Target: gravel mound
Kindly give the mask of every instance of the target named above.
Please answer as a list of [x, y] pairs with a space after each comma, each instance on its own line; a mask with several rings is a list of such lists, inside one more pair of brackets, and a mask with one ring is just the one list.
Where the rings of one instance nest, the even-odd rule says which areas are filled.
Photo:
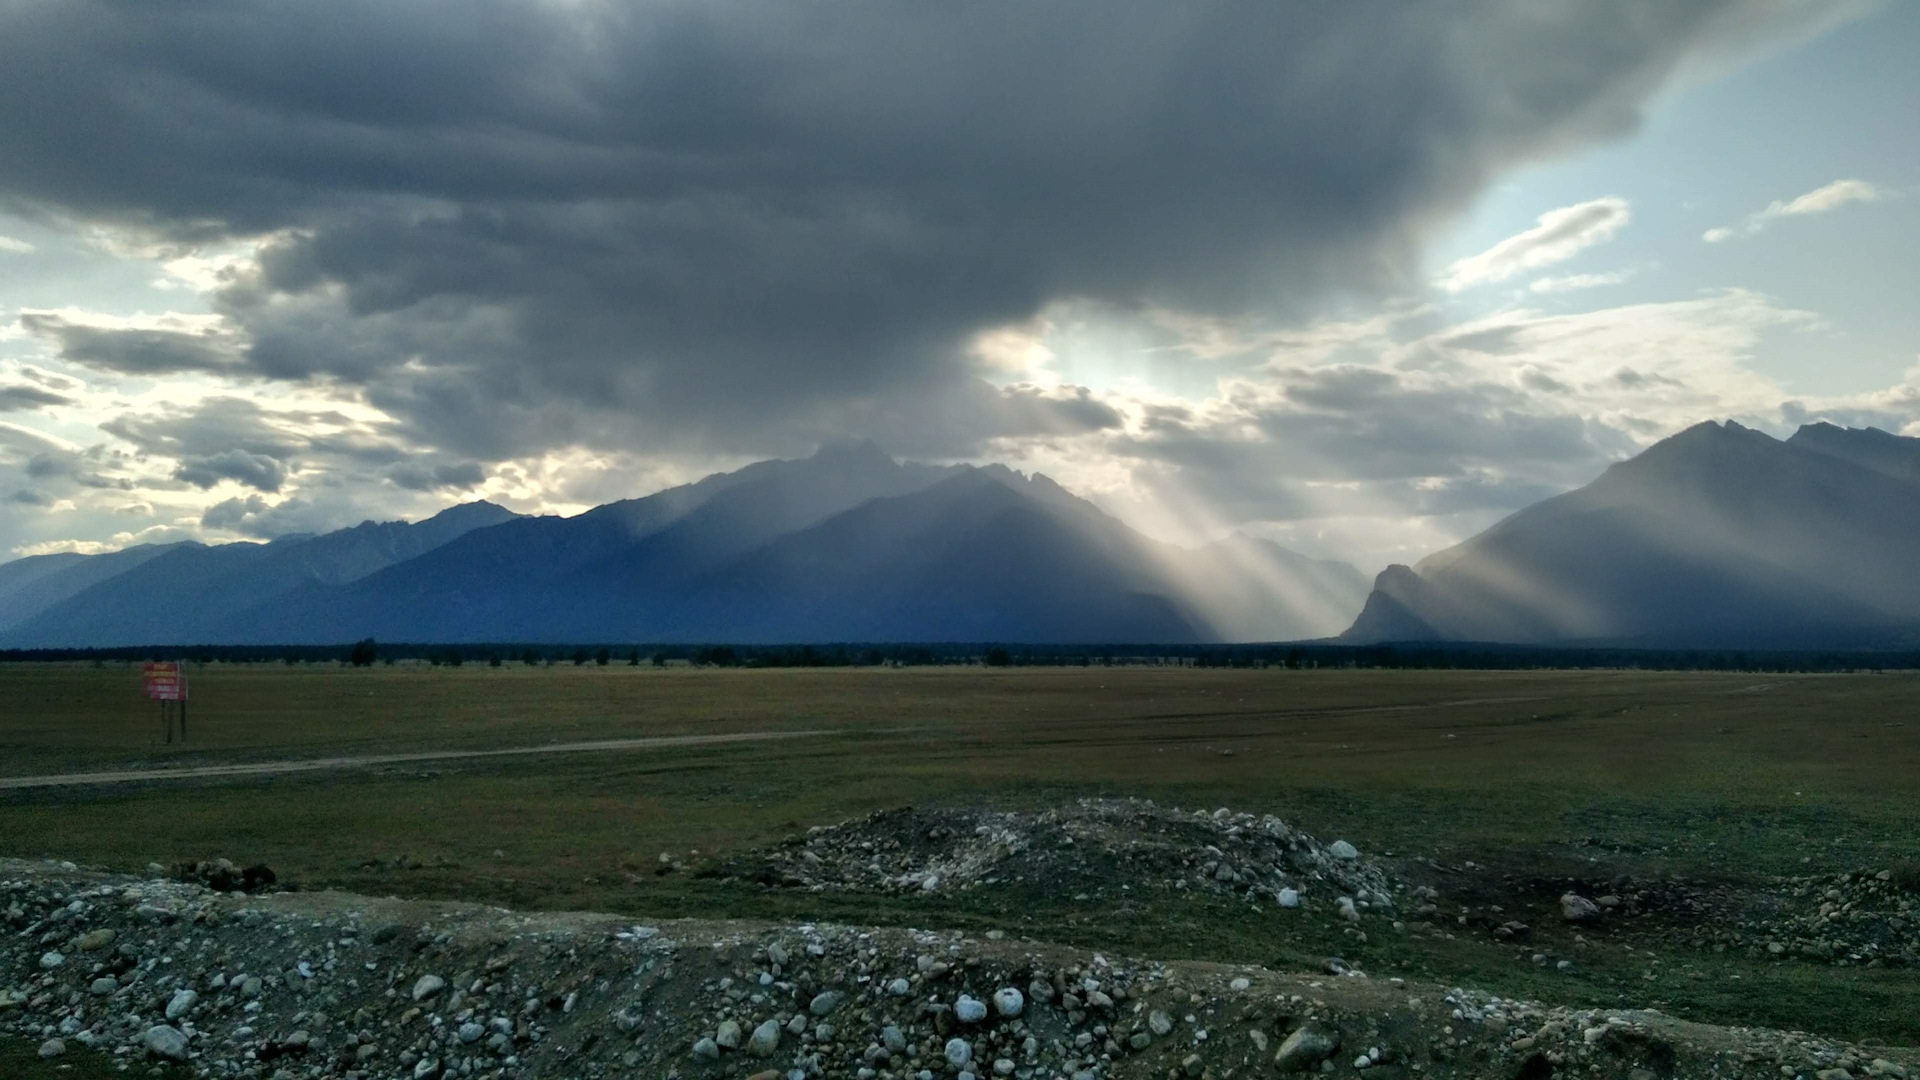
[[1344, 839], [1324, 844], [1277, 818], [1227, 810], [1187, 811], [1162, 807], [1148, 800], [1100, 799], [1039, 811], [996, 811], [974, 808], [907, 807], [810, 830], [775, 847], [724, 863], [721, 873], [772, 887], [910, 893], [1026, 888], [1085, 900], [1145, 891], [1235, 896], [1254, 904], [1336, 906], [1342, 896], [1353, 900], [1355, 911], [1392, 910], [1401, 887], [1377, 861], [1364, 857]]
[[1362, 1073], [1370, 1080], [1585, 1077], [1607, 1080], [1802, 1075], [1909, 1076], [1913, 1064], [1901, 1050], [1869, 1050], [1796, 1034], [1687, 1025], [1650, 1010], [1556, 1008], [1397, 979], [1288, 975], [1251, 967], [1129, 960], [1000, 936], [838, 926], [679, 922], [648, 926], [606, 915], [513, 912], [474, 905], [386, 900], [337, 893], [223, 894], [195, 885], [0, 860], [0, 1032], [36, 1042], [52, 1057], [74, 1044], [105, 1050], [131, 1069], [177, 1062], [198, 1077], [375, 1080], [661, 1077], [679, 1080], [1089, 1080]]
[[1782, 879], [1774, 893], [1780, 910], [1765, 916], [1745, 919], [1717, 930], [1706, 939], [1714, 945], [1745, 949], [1749, 953], [1840, 966], [1920, 966], [1920, 895], [1890, 870], [1864, 870], [1855, 872]]

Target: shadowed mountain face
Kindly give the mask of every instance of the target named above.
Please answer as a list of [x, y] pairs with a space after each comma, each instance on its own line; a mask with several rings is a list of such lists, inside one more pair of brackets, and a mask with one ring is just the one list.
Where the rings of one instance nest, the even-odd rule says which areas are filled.
[[126, 572], [139, 565], [183, 546], [184, 545], [142, 545], [115, 552], [90, 556], [65, 553], [26, 557], [0, 565], [0, 633], [21, 624], [85, 589]]
[[[315, 554], [358, 530], [263, 545], [184, 546], [177, 566], [154, 558], [152, 572], [112, 577], [0, 635], [10, 646], [193, 643], [333, 643], [365, 637], [404, 641], [807, 642], [856, 641], [1175, 642], [1277, 640], [1324, 636], [1346, 624], [1365, 596], [1365, 581], [1346, 564], [1310, 560], [1266, 542], [1237, 537], [1194, 551], [1149, 540], [1043, 477], [1027, 477], [1000, 466], [947, 468], [897, 463], [869, 443], [829, 448], [806, 460], [768, 462], [567, 518], [510, 516], [461, 530], [404, 558], [320, 561]], [[188, 629], [137, 613], [213, 587], [217, 579], [229, 584]]]
[[62, 572], [70, 579], [83, 571], [97, 571], [84, 586], [7, 628], [0, 641], [18, 647], [68, 647], [116, 644], [191, 644], [229, 642], [229, 623], [241, 612], [281, 602], [304, 587], [356, 581], [374, 571], [416, 557], [471, 531], [515, 518], [511, 512], [488, 502], [458, 505], [420, 523], [372, 522], [320, 536], [291, 535], [266, 544], [236, 543], [215, 546], [187, 543], [91, 557]]
[[1343, 637], [1351, 642], [1465, 640], [1540, 644], [1584, 642], [1683, 647], [1855, 647], [1900, 641], [1920, 619], [1920, 439], [1812, 424], [1784, 442], [1730, 422], [1698, 424], [1617, 465], [1586, 487], [1518, 512], [1487, 531], [1410, 568], [1395, 565], [1380, 575], [1361, 615]]

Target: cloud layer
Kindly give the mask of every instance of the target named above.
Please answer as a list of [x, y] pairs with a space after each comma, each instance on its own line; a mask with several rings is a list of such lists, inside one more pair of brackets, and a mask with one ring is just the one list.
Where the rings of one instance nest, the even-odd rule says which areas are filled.
[[[1648, 98], [1694, 56], [1804, 25], [1832, 6], [1815, 0], [1464, 0], [1409, 6], [1396, 0], [914, 4], [557, 0], [343, 0], [328, 5], [34, 1], [0, 7], [0, 210], [151, 263], [196, 311], [108, 315], [73, 304], [18, 311], [9, 326], [81, 386], [44, 385], [23, 365], [0, 370], [0, 409], [19, 419], [86, 410], [104, 435], [38, 446], [0, 427], [0, 489], [83, 499], [134, 538], [184, 528], [249, 535], [354, 522], [372, 492], [398, 511], [478, 492], [553, 507], [618, 497], [701, 470], [862, 434], [905, 456], [1099, 456], [1086, 475], [1183, 476], [1218, 505], [1295, 521], [1354, 484], [1379, 507], [1510, 506], [1623, 448], [1617, 431], [1547, 402], [1568, 373], [1519, 360], [1512, 343], [1550, 351], [1556, 329], [1524, 313], [1485, 325], [1349, 335], [1314, 317], [1329, 306], [1398, 304], [1428, 288], [1421, 244], [1508, 170], [1632, 131]], [[1175, 334], [1163, 354], [1205, 389], [1182, 395], [1058, 373], [1028, 330], [1066, 304]], [[1627, 226], [1629, 206], [1608, 196], [1545, 213], [1537, 226], [1445, 271], [1448, 290], [1501, 281], [1563, 261]], [[1537, 279], [1539, 294], [1607, 284], [1602, 274]]]
[[[84, 1], [14, 5], [0, 19], [0, 100], [44, 105], [0, 111], [0, 190], [15, 204], [109, 226], [156, 248], [271, 237], [218, 291], [221, 336], [34, 323], [76, 361], [126, 372], [220, 371], [355, 383], [424, 443], [490, 459], [576, 442], [784, 451], [855, 424], [927, 452], [968, 452], [990, 437], [1072, 431], [1095, 418], [1039, 400], [979, 394], [965, 341], [1068, 296], [1220, 314], [1298, 314], [1330, 292], [1395, 288], [1414, 276], [1421, 231], [1514, 163], [1633, 128], [1640, 103], [1692, 49], [1799, 5], [1641, 0], [1604, 5], [1478, 0], [1447, 4], [1261, 2], [966, 5], [456, 2], [233, 6], [198, 0], [146, 8]], [[1572, 239], [1537, 238], [1525, 252], [1489, 255], [1495, 276], [1625, 219], [1606, 201], [1573, 209]]]

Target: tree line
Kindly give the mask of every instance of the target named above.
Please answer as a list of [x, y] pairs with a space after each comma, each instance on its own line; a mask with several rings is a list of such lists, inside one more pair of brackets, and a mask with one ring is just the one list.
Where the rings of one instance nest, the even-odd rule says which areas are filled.
[[1517, 646], [1464, 643], [1432, 643], [1358, 646], [1323, 643], [1232, 645], [1089, 644], [1035, 645], [996, 643], [765, 645], [743, 644], [467, 644], [389, 643], [365, 639], [345, 645], [285, 646], [200, 645], [87, 649], [17, 649], [0, 651], [0, 662], [185, 660], [195, 662], [371, 665], [418, 661], [438, 665], [628, 667], [681, 665], [752, 668], [915, 666], [931, 665], [1005, 667], [1045, 666], [1273, 669], [1503, 670], [1566, 669], [1715, 670], [1749, 672], [1847, 672], [1920, 669], [1920, 650], [1730, 650]]

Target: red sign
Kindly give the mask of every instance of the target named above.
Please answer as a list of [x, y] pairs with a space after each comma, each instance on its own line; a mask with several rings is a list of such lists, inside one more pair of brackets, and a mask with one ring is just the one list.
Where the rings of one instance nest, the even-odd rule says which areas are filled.
[[160, 701], [183, 701], [187, 699], [187, 682], [178, 662], [146, 663], [143, 670], [143, 681], [147, 697]]

